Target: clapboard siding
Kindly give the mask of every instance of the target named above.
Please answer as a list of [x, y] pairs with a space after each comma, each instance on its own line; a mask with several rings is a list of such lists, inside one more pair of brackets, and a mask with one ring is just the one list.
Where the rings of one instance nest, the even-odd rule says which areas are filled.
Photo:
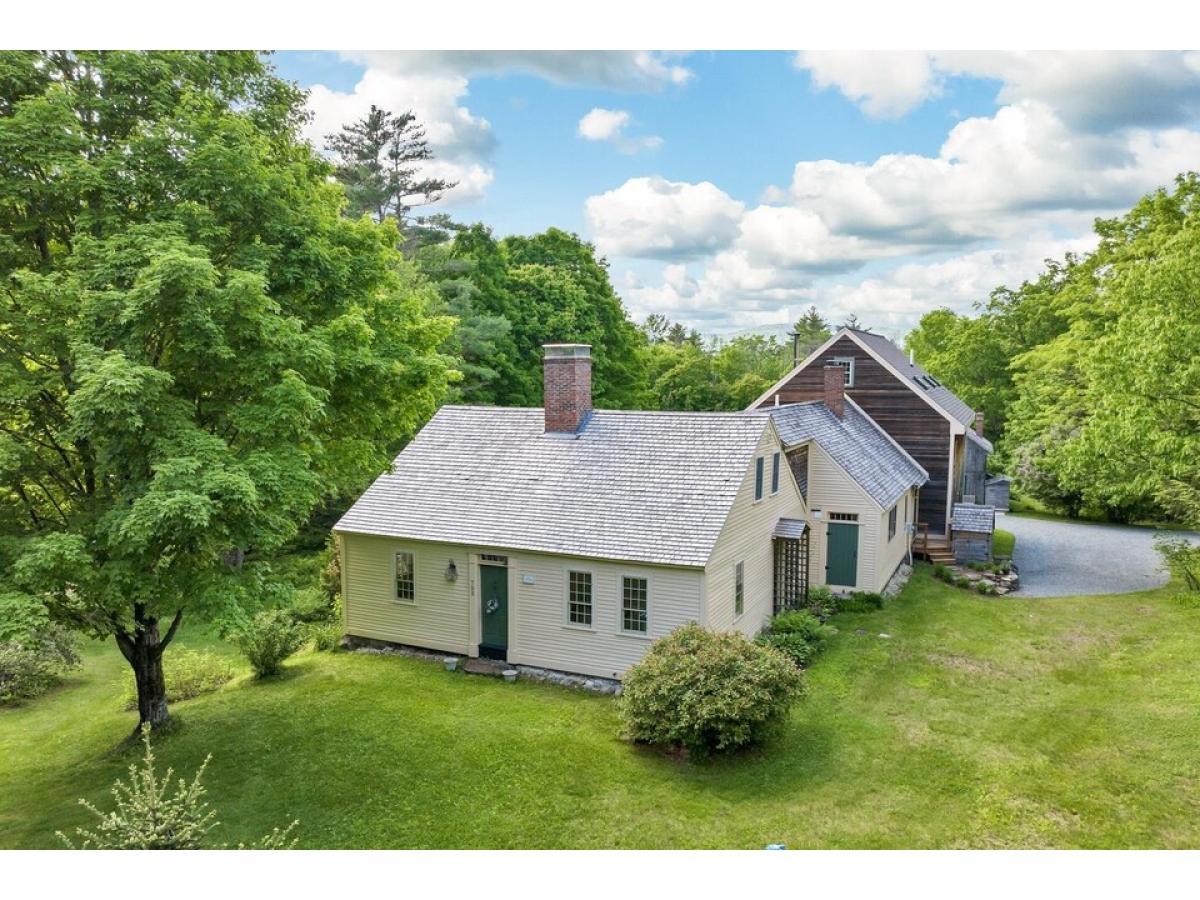
[[[879, 543], [879, 508], [858, 484], [851, 479], [829, 456], [820, 446], [814, 443], [809, 446], [809, 509], [814, 511], [811, 521], [815, 530], [810, 537], [810, 585], [828, 584], [825, 573], [827, 543], [828, 539], [827, 529], [830, 513], [851, 513], [858, 515], [858, 559], [855, 585], [828, 585], [835, 589], [875, 590], [879, 579], [875, 560]], [[821, 510], [821, 518], [815, 518], [815, 510]]]
[[[644, 654], [651, 641], [690, 621], [700, 621], [704, 571], [698, 567], [643, 566], [553, 555], [508, 553], [502, 548], [481, 548], [350, 534], [342, 534], [346, 633], [351, 635], [457, 654], [477, 655], [479, 638], [478, 554], [483, 553], [507, 554], [509, 577], [509, 661], [587, 675], [618, 677]], [[649, 637], [624, 634], [620, 632], [621, 580], [624, 575], [648, 578]], [[566, 578], [571, 569], [593, 573], [593, 628], [588, 630], [566, 625]], [[416, 602], [412, 605], [394, 600], [393, 554], [401, 549], [415, 553]], [[453, 582], [446, 580], [445, 570], [453, 558], [460, 576]]]
[[765, 398], [758, 406], [764, 408], [774, 405], [776, 393], [780, 403], [794, 403], [823, 399], [823, 367], [837, 357], [852, 357], [855, 361], [854, 385], [845, 392], [929, 473], [929, 481], [921, 488], [919, 520], [929, 523], [931, 531], [944, 532], [946, 526], [948, 490], [950, 478], [951, 428], [949, 421], [851, 339], [842, 337], [774, 393]]
[[[696, 568], [677, 568], [636, 565], [548, 555], [523, 554], [508, 561], [515, 570], [516, 603], [509, 602], [517, 624], [510, 627], [509, 662], [608, 678], [618, 678], [644, 655], [651, 642], [686, 623], [700, 620], [703, 570]], [[626, 634], [620, 630], [623, 576], [647, 578], [649, 631], [646, 636]], [[593, 573], [593, 623], [590, 629], [567, 625], [567, 573], [573, 570]]]
[[895, 504], [897, 511], [897, 526], [895, 536], [888, 540], [888, 523], [890, 507], [882, 513], [879, 529], [879, 543], [878, 564], [876, 568], [876, 582], [872, 590], [882, 590], [901, 563], [907, 560], [909, 542], [911, 535], [907, 526], [913, 522], [916, 506], [913, 500], [913, 493], [909, 492], [899, 499]]
[[[738, 630], [749, 636], [757, 634], [773, 612], [774, 577], [773, 562], [773, 531], [779, 518], [807, 519], [806, 508], [773, 429], [768, 429], [760, 440], [754, 458], [764, 458], [764, 498], [755, 502], [755, 464], [751, 461], [706, 568], [706, 625], [715, 630]], [[741, 617], [735, 616], [735, 567], [738, 562], [743, 562], [744, 608]], [[779, 493], [771, 495], [772, 458], [775, 452], [781, 452]]]
[[[395, 642], [434, 650], [465, 654], [472, 652], [470, 616], [472, 589], [468, 574], [469, 548], [459, 545], [437, 544], [346, 533], [342, 535], [343, 547], [345, 626], [349, 635]], [[413, 552], [415, 572], [415, 603], [401, 603], [395, 599], [393, 554], [401, 550]], [[446, 579], [445, 572], [451, 559], [455, 560], [460, 577], [452, 583]]]

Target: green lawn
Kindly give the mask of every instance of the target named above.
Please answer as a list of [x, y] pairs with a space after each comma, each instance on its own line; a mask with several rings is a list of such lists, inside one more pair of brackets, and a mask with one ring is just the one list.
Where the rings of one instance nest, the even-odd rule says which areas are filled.
[[[759, 847], [778, 840], [795, 847], [1200, 847], [1200, 666], [1195, 650], [1200, 614], [1171, 603], [1168, 591], [1074, 599], [988, 599], [940, 585], [923, 565], [905, 593], [881, 612], [837, 617], [840, 632], [810, 673], [811, 692], [773, 743], [753, 752], [697, 766], [618, 741], [613, 700], [548, 686], [478, 679], [418, 660], [361, 654], [301, 655], [280, 681], [258, 684], [241, 678], [219, 692], [174, 707], [182, 726], [160, 742], [161, 761], [189, 774], [211, 751], [207, 785], [222, 822], [215, 839], [236, 844], [299, 817], [301, 847]], [[83, 672], [55, 693], [23, 708], [0, 711], [0, 844], [11, 847], [55, 846], [54, 831], [87, 821], [75, 801], [81, 794], [107, 807], [106, 789], [136, 754], [113, 749], [132, 727], [131, 715], [117, 709], [122, 662], [111, 647], [90, 649]]]

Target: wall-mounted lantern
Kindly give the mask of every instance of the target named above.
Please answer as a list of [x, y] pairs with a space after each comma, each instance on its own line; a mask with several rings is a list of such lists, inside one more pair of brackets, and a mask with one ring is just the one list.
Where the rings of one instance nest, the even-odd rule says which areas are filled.
[[445, 572], [445, 576], [448, 581], [453, 582], [457, 580], [458, 574], [456, 564], [453, 559], [451, 559]]

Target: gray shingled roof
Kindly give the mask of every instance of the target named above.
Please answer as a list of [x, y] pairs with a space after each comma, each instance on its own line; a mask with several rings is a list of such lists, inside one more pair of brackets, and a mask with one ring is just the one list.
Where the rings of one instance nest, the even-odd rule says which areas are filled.
[[932, 376], [918, 364], [910, 364], [909, 359], [903, 350], [883, 335], [857, 329], [848, 329], [904, 377], [908, 378], [913, 388], [931, 400], [950, 416], [966, 426], [974, 425], [975, 411], [936, 379], [929, 381]]
[[882, 508], [889, 508], [909, 487], [923, 485], [928, 479], [928, 473], [895, 444], [875, 422], [850, 401], [846, 403], [844, 416], [840, 419], [821, 401], [772, 407], [770, 412], [783, 442], [789, 447], [811, 440], [820, 445]]
[[595, 411], [578, 436], [545, 435], [542, 408], [443, 407], [335, 526], [340, 531], [610, 559], [693, 566], [705, 565], [768, 421], [767, 413], [704, 413]]
[[952, 527], [954, 531], [989, 534], [993, 533], [995, 524], [995, 508], [991, 506], [968, 503], [957, 503], [953, 505], [952, 516]]
[[807, 528], [807, 523], [802, 519], [780, 518], [776, 523], [773, 533], [773, 537], [784, 538], [797, 539], [801, 538]]
[[991, 442], [982, 436], [977, 434], [972, 427], [968, 427], [965, 432], [968, 439], [977, 444], [985, 450], [989, 454], [993, 452], [994, 448]]

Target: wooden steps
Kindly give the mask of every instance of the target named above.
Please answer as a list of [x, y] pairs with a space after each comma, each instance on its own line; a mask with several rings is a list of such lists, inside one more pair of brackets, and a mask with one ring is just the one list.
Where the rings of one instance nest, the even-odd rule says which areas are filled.
[[950, 565], [955, 564], [955, 558], [950, 544], [948, 540], [935, 538], [916, 542], [914, 546], [914, 555], [926, 559], [933, 564]]

